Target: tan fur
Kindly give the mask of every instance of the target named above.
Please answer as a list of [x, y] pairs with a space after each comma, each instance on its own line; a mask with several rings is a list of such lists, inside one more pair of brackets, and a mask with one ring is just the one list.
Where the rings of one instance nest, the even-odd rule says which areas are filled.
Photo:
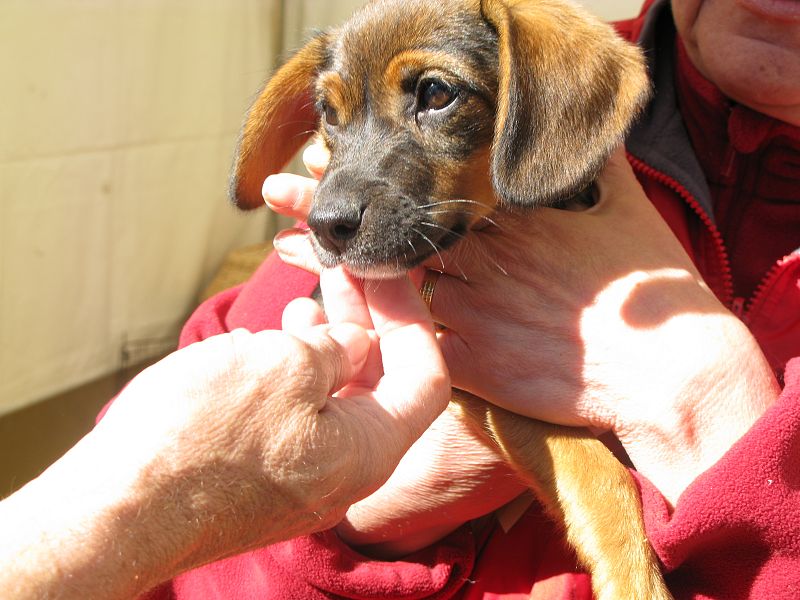
[[[619, 144], [647, 94], [649, 84], [639, 51], [615, 35], [606, 24], [600, 22], [572, 3], [555, 0], [481, 0], [481, 8], [500, 33], [500, 87], [494, 145], [501, 146], [518, 133], [508, 119], [517, 112], [523, 116], [532, 115], [535, 125], [517, 163], [507, 166], [500, 162], [508, 156], [497, 154], [495, 168], [501, 172], [511, 195], [558, 200], [575, 193], [587, 182], [587, 174], [592, 180], [602, 164], [597, 159]], [[515, 88], [519, 97], [511, 97]], [[520, 68], [523, 60], [528, 68]]]
[[586, 430], [555, 425], [522, 417], [459, 391], [454, 397], [455, 405], [480, 427], [486, 440], [498, 449], [519, 476], [532, 490], [554, 520], [564, 526], [568, 542], [575, 551], [580, 562], [591, 575], [595, 600], [664, 600], [672, 598], [664, 583], [657, 559], [646, 537], [638, 490], [627, 471], [604, 445]]
[[353, 108], [356, 103], [355, 99], [350, 88], [344, 84], [340, 76], [335, 73], [327, 73], [320, 76], [317, 82], [317, 89], [326, 89], [326, 100], [336, 112], [339, 120], [342, 124], [346, 124], [354, 117], [353, 112]]
[[[405, 127], [403, 84], [413, 72], [444, 73], [470, 83], [475, 92], [460, 109], [485, 126], [475, 135], [484, 136], [474, 143], [452, 135], [445, 142], [462, 152], [432, 153], [424, 167], [433, 175], [430, 194], [439, 208], [425, 215], [439, 230], [451, 226], [456, 212], [473, 224], [499, 205], [531, 207], [566, 200], [590, 184], [612, 150], [621, 141], [648, 94], [648, 80], [640, 53], [582, 10], [562, 0], [374, 0], [356, 16], [354, 26], [318, 36], [274, 75], [252, 108], [244, 129], [232, 176], [231, 192], [240, 207], [251, 208], [261, 203], [261, 183], [267, 175], [277, 172], [312, 132], [319, 120], [313, 105], [316, 100], [335, 108], [341, 122], [379, 118], [387, 139]], [[489, 444], [494, 446], [532, 489], [555, 521], [564, 526], [567, 539], [591, 577], [597, 600], [667, 600], [671, 597], [661, 577], [658, 562], [646, 539], [638, 491], [631, 476], [602, 443], [585, 431], [526, 419], [458, 391], [451, 407], [468, 415]], [[490, 23], [498, 51], [490, 73], [442, 50], [431, 50], [447, 27], [462, 15], [474, 16], [463, 23]], [[337, 168], [349, 175], [350, 163], [366, 160], [362, 173], [371, 173], [374, 164], [357, 152], [341, 157]], [[388, 219], [382, 226], [391, 227], [394, 208], [376, 208], [372, 220]], [[321, 133], [337, 158], [337, 138], [320, 127]], [[421, 148], [438, 148], [423, 143], [425, 133], [415, 132]], [[383, 141], [377, 137], [372, 152], [380, 152]], [[410, 167], [400, 175], [412, 178], [416, 172]], [[390, 155], [395, 164], [407, 157]]]
[[326, 36], [319, 36], [310, 42], [285, 64], [271, 79], [268, 85], [251, 108], [241, 133], [231, 179], [231, 196], [236, 198], [240, 208], [252, 209], [263, 205], [261, 190], [263, 182], [268, 174], [279, 172], [297, 152], [318, 126], [310, 83], [316, 75], [325, 48]]

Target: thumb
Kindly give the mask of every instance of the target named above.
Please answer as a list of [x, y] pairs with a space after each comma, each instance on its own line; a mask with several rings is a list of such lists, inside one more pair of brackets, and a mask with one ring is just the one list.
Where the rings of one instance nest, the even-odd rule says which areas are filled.
[[599, 194], [597, 208], [609, 203], [630, 202], [639, 199], [647, 199], [626, 157], [624, 147], [620, 145], [611, 155], [596, 181]]

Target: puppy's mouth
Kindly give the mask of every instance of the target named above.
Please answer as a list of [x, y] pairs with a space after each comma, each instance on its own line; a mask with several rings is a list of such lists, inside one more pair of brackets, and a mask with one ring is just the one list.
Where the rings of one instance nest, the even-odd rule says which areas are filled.
[[449, 212], [445, 215], [432, 215], [419, 210], [409, 211], [399, 210], [396, 206], [388, 210], [370, 207], [364, 213], [358, 227], [337, 226], [309, 219], [314, 249], [321, 264], [327, 268], [343, 265], [352, 275], [367, 279], [388, 279], [398, 277], [433, 256], [440, 256], [445, 251], [463, 238], [469, 226], [470, 220], [468, 216], [457, 212]]

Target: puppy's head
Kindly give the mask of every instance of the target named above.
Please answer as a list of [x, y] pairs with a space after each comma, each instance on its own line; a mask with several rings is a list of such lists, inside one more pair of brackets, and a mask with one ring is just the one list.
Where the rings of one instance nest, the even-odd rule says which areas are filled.
[[564, 0], [374, 0], [338, 30], [317, 35], [280, 69], [268, 83], [250, 111], [241, 136], [231, 182], [231, 194], [239, 207], [252, 208], [261, 205], [261, 185], [266, 176], [279, 171], [315, 130], [331, 152], [331, 160], [317, 190], [308, 220], [321, 262], [327, 267], [343, 263], [355, 274], [372, 277], [390, 276], [404, 271], [458, 240], [471, 225], [500, 203], [513, 206], [547, 205], [570, 197], [587, 186], [624, 135], [647, 96], [649, 82], [638, 50], [618, 38], [608, 27]]

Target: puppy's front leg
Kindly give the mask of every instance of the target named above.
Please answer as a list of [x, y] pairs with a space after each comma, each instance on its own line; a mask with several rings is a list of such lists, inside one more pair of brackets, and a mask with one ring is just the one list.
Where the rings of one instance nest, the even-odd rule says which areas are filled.
[[487, 440], [498, 448], [523, 481], [531, 488], [552, 517], [565, 528], [567, 540], [582, 564], [591, 573], [593, 591], [597, 600], [671, 600], [672, 596], [666, 587], [659, 569], [657, 560], [646, 536], [638, 490], [628, 471], [599, 440], [584, 429], [560, 426], [526, 418], [489, 404], [463, 392], [457, 392], [454, 401], [483, 432]]

